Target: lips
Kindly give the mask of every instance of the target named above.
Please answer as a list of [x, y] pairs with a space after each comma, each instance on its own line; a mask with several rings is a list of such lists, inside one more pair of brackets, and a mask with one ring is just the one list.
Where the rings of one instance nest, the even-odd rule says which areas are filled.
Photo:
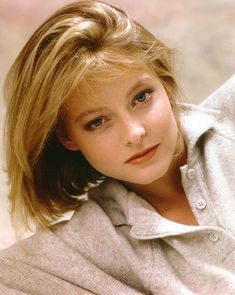
[[133, 164], [139, 164], [144, 162], [152, 158], [152, 157], [155, 153], [156, 149], [157, 149], [158, 145], [157, 145], [150, 147], [139, 153], [134, 154], [134, 155], [127, 160], [126, 163]]

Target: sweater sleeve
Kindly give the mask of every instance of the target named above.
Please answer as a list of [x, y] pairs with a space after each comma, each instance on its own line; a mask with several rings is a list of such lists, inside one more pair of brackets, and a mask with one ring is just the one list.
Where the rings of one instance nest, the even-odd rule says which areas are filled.
[[[69, 248], [64, 248], [62, 241], [59, 241], [49, 230], [43, 234], [37, 234], [7, 249], [2, 250], [0, 254], [0, 294], [9, 295], [37, 294], [48, 295], [57, 295], [72, 294], [90, 295], [95, 293], [80, 285], [79, 279], [82, 274], [79, 266], [81, 261], [74, 255], [72, 255]], [[68, 274], [71, 270], [72, 275]], [[77, 279], [77, 283], [73, 279]]]
[[141, 295], [143, 287], [138, 277], [132, 272], [132, 268], [123, 257], [123, 253], [119, 249], [119, 235], [110, 223], [109, 219], [104, 214], [102, 209], [93, 201], [89, 201], [84, 204], [71, 220], [53, 225], [48, 229], [38, 229], [36, 234], [26, 239], [11, 247], [0, 252], [0, 294], [13, 295], [29, 294], [52, 295], [76, 294], [83, 295], [109, 295], [113, 294], [118, 295]]
[[0, 283], [0, 294], [9, 295], [25, 295], [30, 293], [28, 293], [22, 292], [18, 290], [18, 291], [15, 289], [9, 288], [11, 287], [4, 286], [4, 285]]

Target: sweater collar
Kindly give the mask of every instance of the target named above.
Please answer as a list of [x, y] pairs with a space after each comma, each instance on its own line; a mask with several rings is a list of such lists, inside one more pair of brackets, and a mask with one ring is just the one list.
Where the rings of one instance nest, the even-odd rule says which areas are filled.
[[149, 204], [143, 199], [134, 193], [127, 190], [119, 181], [113, 180], [108, 180], [103, 183], [100, 188], [102, 189], [102, 197], [96, 200], [110, 218], [114, 226], [118, 227], [121, 226], [126, 225], [130, 226], [130, 236], [137, 239], [145, 240], [155, 238], [159, 238], [187, 233], [193, 231], [198, 230], [196, 226], [188, 226], [176, 223], [164, 218]]
[[187, 148], [188, 158], [186, 163], [191, 164], [196, 160], [197, 156], [200, 151], [200, 145], [199, 147], [200, 140], [204, 135], [209, 133], [209, 132], [213, 131], [215, 125], [219, 124], [220, 116], [221, 115], [219, 110], [209, 109], [202, 107], [199, 105], [194, 105], [185, 103], [181, 103], [180, 106], [182, 110], [181, 118], [181, 125], [185, 141]]
[[[106, 179], [97, 189], [100, 191], [93, 194], [93, 198], [104, 210], [111, 220], [114, 226], [128, 225], [131, 226], [130, 235], [135, 238], [144, 239], [158, 238], [182, 234], [200, 229], [196, 226], [188, 226], [181, 224], [179, 224], [164, 218], [149, 204], [143, 199], [134, 193], [129, 191], [118, 181], [110, 179]], [[188, 152], [188, 165], [192, 164], [196, 159], [199, 152], [200, 152], [198, 144], [201, 137], [206, 133], [211, 131], [215, 123], [215, 117], [218, 116], [219, 112], [213, 110], [205, 109], [201, 107], [187, 104], [182, 104], [183, 112], [181, 118], [182, 127]]]

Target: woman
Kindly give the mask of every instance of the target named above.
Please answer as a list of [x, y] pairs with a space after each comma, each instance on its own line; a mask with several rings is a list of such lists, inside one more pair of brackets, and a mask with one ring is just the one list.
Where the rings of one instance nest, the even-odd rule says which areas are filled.
[[[131, 19], [121, 10], [99, 1], [79, 1], [63, 8], [50, 17], [32, 36], [13, 65], [6, 80], [5, 95], [8, 110], [6, 126], [7, 136], [7, 166], [11, 188], [10, 195], [13, 216], [18, 235], [20, 231], [19, 225], [27, 226], [32, 221], [38, 223], [38, 230], [35, 235], [2, 252], [0, 258], [0, 290], [8, 294], [226, 294], [233, 294], [235, 290], [234, 262], [235, 226], [233, 215], [235, 204], [233, 200], [234, 160], [234, 77], [200, 106], [177, 103], [179, 91], [173, 71], [170, 50], [141, 26]], [[70, 220], [53, 224], [57, 218], [70, 210], [76, 210]]]

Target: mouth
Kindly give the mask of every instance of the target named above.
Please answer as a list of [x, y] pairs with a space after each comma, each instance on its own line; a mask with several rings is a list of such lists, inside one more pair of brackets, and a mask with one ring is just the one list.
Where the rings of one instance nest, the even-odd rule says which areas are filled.
[[125, 163], [134, 164], [140, 164], [145, 162], [151, 159], [155, 153], [159, 145], [159, 144], [148, 148], [141, 152], [134, 155], [128, 159]]

